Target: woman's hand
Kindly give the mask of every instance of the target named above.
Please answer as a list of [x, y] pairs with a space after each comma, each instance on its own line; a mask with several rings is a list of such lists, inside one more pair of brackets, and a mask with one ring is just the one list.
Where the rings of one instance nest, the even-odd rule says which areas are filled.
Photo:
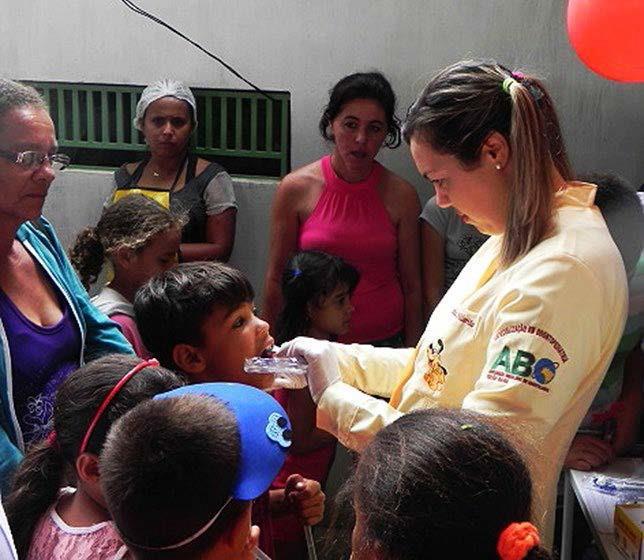
[[601, 466], [610, 462], [616, 457], [613, 448], [610, 443], [596, 437], [588, 435], [576, 435], [568, 451], [564, 464], [564, 468], [570, 468], [584, 471], [588, 471]]
[[293, 474], [288, 477], [284, 490], [286, 498], [293, 506], [301, 518], [305, 525], [314, 525], [320, 522], [323, 518], [325, 503], [325, 494], [323, 493], [319, 482], [311, 479], [307, 479], [298, 474]]
[[298, 337], [283, 344], [277, 353], [277, 356], [293, 357], [300, 356], [306, 360], [308, 365], [307, 371], [308, 387], [314, 402], [318, 403], [325, 390], [332, 384], [340, 381], [339, 366], [338, 360], [331, 342], [305, 337]]

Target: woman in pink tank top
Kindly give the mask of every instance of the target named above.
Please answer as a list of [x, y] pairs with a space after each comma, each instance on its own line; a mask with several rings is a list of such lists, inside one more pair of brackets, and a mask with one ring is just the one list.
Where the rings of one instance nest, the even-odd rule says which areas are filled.
[[395, 95], [389, 83], [381, 73], [354, 73], [339, 81], [331, 91], [330, 99], [320, 122], [320, 130], [324, 138], [334, 143], [332, 153], [287, 175], [279, 185], [273, 205], [271, 247], [266, 281], [263, 315], [272, 324], [281, 308], [280, 279], [286, 260], [300, 250], [316, 250], [339, 256], [359, 270], [361, 279], [351, 300], [355, 308], [350, 331], [343, 338], [342, 342], [378, 343], [382, 342], [415, 345], [420, 335], [422, 315], [420, 288], [418, 219], [420, 211], [418, 196], [411, 185], [374, 160], [382, 145], [393, 148], [400, 144], [399, 122], [395, 115]]

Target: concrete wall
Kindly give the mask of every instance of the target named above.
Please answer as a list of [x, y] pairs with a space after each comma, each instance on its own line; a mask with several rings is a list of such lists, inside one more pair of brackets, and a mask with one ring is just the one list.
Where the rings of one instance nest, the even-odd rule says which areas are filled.
[[[143, 6], [216, 53], [261, 87], [290, 90], [292, 97], [293, 166], [298, 166], [316, 158], [326, 150], [316, 126], [329, 86], [351, 71], [379, 68], [389, 76], [400, 99], [401, 115], [425, 82], [438, 68], [467, 56], [494, 57], [508, 65], [537, 71], [546, 78], [560, 110], [572, 158], [579, 171], [614, 169], [639, 184], [644, 180], [644, 158], [640, 157], [644, 139], [644, 90], [641, 85], [627, 85], [604, 81], [583, 67], [569, 47], [565, 31], [565, 3], [561, 0], [271, 0], [211, 1], [207, 0], [135, 0]], [[194, 86], [246, 87], [211, 59], [162, 27], [133, 13], [117, 0], [67, 0], [63, 2], [0, 0], [0, 55], [2, 75], [26, 79], [129, 83], [144, 83], [169, 75]], [[421, 186], [405, 147], [382, 155], [383, 162]]]
[[[640, 85], [612, 83], [597, 77], [580, 63], [568, 45], [565, 29], [565, 3], [560, 0], [271, 0], [237, 0], [233, 2], [205, 0], [135, 0], [145, 9], [150, 10], [217, 54], [263, 88], [289, 90], [292, 95], [292, 162], [295, 167], [317, 158], [327, 150], [317, 132], [317, 122], [329, 88], [343, 75], [358, 70], [379, 68], [390, 78], [398, 96], [401, 115], [434, 71], [464, 57], [493, 57], [509, 66], [532, 70], [545, 77], [559, 108], [572, 160], [578, 171], [614, 170], [639, 185], [644, 179], [644, 88]], [[0, 75], [21, 79], [127, 83], [142, 84], [168, 75], [195, 86], [240, 88], [245, 86], [209, 58], [163, 28], [131, 12], [118, 0], [67, 0], [63, 2], [0, 0], [0, 61]], [[96, 220], [109, 185], [109, 175], [69, 172], [55, 182], [45, 210], [67, 242], [77, 229]], [[242, 188], [238, 184], [239, 222], [233, 262], [248, 272], [258, 290], [261, 286], [267, 249], [268, 215], [273, 185], [255, 184]], [[380, 160], [414, 183], [424, 201], [431, 192], [414, 171], [406, 146], [394, 151], [383, 150]]]
[[[235, 192], [239, 206], [235, 243], [230, 263], [246, 273], [257, 292], [257, 304], [262, 302], [263, 281], [268, 253], [268, 242], [270, 206], [277, 182], [272, 180], [248, 180], [235, 177], [234, 184]], [[68, 248], [72, 245], [78, 232], [88, 225], [95, 225], [100, 216], [103, 204], [112, 190], [112, 174], [107, 172], [69, 170], [59, 174], [50, 189], [44, 208], [43, 213], [54, 225], [63, 245]]]

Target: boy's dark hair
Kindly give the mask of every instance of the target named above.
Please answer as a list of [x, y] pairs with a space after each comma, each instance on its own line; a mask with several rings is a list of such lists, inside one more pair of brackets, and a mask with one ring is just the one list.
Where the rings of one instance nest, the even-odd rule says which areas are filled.
[[100, 463], [101, 483], [108, 508], [119, 531], [130, 548], [139, 560], [194, 558], [207, 550], [235, 522], [248, 506], [248, 502], [234, 500], [227, 504], [211, 528], [191, 543], [177, 549], [165, 551], [149, 551], [136, 546], [161, 547], [176, 544], [196, 533], [222, 508], [230, 496], [237, 472], [240, 453], [239, 435], [234, 414], [221, 402], [209, 397], [188, 395], [145, 402], [122, 417], [110, 431]]
[[[437, 558], [498, 560], [496, 548], [499, 535], [510, 523], [530, 520], [531, 503], [531, 479], [526, 465], [513, 446], [478, 414], [461, 410], [434, 409], [413, 412], [402, 417], [378, 433], [361, 457], [354, 479], [354, 501], [363, 523], [363, 545], [377, 546], [386, 560], [419, 560], [427, 557], [428, 550]], [[532, 560], [549, 558], [548, 552], [537, 546], [525, 558]]]
[[308, 303], [319, 305], [324, 297], [328, 296], [340, 285], [346, 285], [351, 295], [359, 282], [360, 274], [354, 267], [338, 257], [321, 252], [313, 251], [303, 251], [293, 256], [289, 261], [283, 271], [281, 284], [284, 306], [276, 321], [276, 343], [281, 344], [298, 336], [305, 335], [310, 325], [310, 321], [307, 310]]
[[644, 212], [639, 198], [633, 186], [624, 178], [616, 174], [608, 173], [592, 173], [579, 176], [580, 180], [596, 184], [597, 188], [595, 199], [595, 203], [600, 210], [615, 244], [620, 252], [624, 264], [628, 279], [634, 274], [636, 265], [641, 254], [644, 241]]
[[[81, 443], [92, 417], [107, 395], [124, 375], [142, 361], [135, 356], [114, 354], [90, 362], [74, 372], [63, 382], [57, 392], [53, 416], [53, 422], [56, 435], [54, 442], [44, 441], [31, 447], [20, 465], [13, 481], [12, 491], [6, 498], [5, 507], [19, 556], [24, 557], [29, 549], [34, 529], [39, 519], [55, 501], [59, 490], [67, 479], [68, 471], [73, 469]], [[137, 404], [159, 393], [168, 391], [182, 386], [183, 382], [177, 375], [164, 368], [150, 366], [143, 369], [131, 378], [120, 390], [99, 420], [88, 442], [86, 451], [97, 455], [101, 453], [107, 432], [114, 421]]]
[[389, 82], [381, 72], [369, 72], [367, 73], [356, 73], [343, 77], [329, 92], [329, 101], [323, 112], [319, 125], [319, 129], [324, 139], [333, 140], [329, 133], [328, 128], [331, 123], [340, 112], [345, 104], [356, 99], [370, 99], [378, 102], [382, 107], [385, 114], [387, 130], [388, 134], [384, 142], [385, 147], [394, 148], [399, 146], [401, 142], [400, 120], [395, 116], [396, 102], [396, 96]]
[[143, 341], [148, 350], [159, 359], [165, 367], [176, 368], [172, 355], [175, 345], [183, 343], [197, 346], [203, 343], [202, 327], [215, 308], [222, 308], [231, 311], [245, 302], [252, 302], [254, 298], [254, 291], [249, 281], [242, 272], [224, 264], [215, 262], [194, 262], [181, 264], [154, 277], [138, 290], [135, 298], [134, 307], [137, 325]]

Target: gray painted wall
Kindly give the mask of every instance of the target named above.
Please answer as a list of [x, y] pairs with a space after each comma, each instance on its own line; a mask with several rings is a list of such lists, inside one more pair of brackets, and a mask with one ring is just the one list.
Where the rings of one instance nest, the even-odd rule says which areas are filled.
[[[262, 87], [289, 90], [292, 95], [292, 161], [294, 168], [317, 158], [327, 150], [317, 132], [317, 122], [329, 88], [343, 75], [358, 70], [379, 68], [390, 78], [398, 96], [401, 115], [434, 71], [464, 57], [493, 57], [509, 66], [534, 71], [545, 77], [558, 106], [572, 159], [577, 171], [617, 171], [638, 185], [644, 181], [644, 87], [606, 81], [593, 74], [580, 63], [568, 45], [565, 30], [565, 3], [561, 0], [278, 0], [237, 0], [233, 2], [205, 0], [137, 0], [142, 7], [163, 18], [222, 57]], [[197, 50], [164, 29], [126, 9], [119, 0], [67, 0], [63, 2], [0, 0], [0, 55], [2, 75], [20, 79], [129, 83], [145, 83], [168, 75], [196, 86], [241, 88], [243, 84]], [[108, 174], [68, 172], [55, 182], [45, 209], [66, 242], [84, 224], [95, 222], [110, 182]], [[268, 214], [274, 186], [264, 183], [241, 188], [238, 182], [239, 220], [233, 263], [248, 272], [257, 290], [261, 289], [267, 250]], [[383, 150], [380, 160], [415, 184], [423, 201], [431, 192], [414, 171], [406, 146], [394, 151]]]
[[[244, 272], [249, 278], [257, 293], [256, 300], [258, 304], [262, 301], [263, 282], [268, 252], [268, 238], [270, 206], [277, 182], [272, 180], [249, 180], [234, 177], [234, 187], [239, 209], [238, 213], [235, 244], [230, 263]], [[68, 170], [59, 174], [50, 189], [44, 208], [43, 213], [54, 225], [63, 245], [68, 248], [72, 245], [78, 232], [88, 225], [95, 225], [100, 216], [103, 204], [113, 189], [112, 172]]]
[[[565, 3], [561, 0], [270, 0], [215, 1], [211, 0], [137, 0], [142, 7], [151, 11], [218, 54], [262, 87], [289, 90], [292, 94], [292, 165], [298, 166], [317, 158], [327, 149], [317, 135], [317, 121], [328, 90], [341, 76], [356, 70], [379, 68], [389, 76], [400, 99], [401, 114], [434, 71], [466, 56], [494, 57], [508, 65], [534, 70], [546, 78], [560, 110], [572, 159], [579, 171], [615, 170], [637, 183], [644, 181], [644, 160], [641, 156], [644, 139], [644, 89], [642, 85], [610, 83], [589, 72], [577, 59], [568, 44], [565, 31]], [[169, 75], [192, 85], [215, 87], [246, 87], [209, 58], [163, 28], [131, 12], [119, 0], [66, 0], [62, 2], [1, 0], [0, 45], [1, 75], [26, 79], [129, 83], [144, 83]], [[381, 161], [420, 186], [421, 182], [414, 171], [406, 148], [384, 152]]]

